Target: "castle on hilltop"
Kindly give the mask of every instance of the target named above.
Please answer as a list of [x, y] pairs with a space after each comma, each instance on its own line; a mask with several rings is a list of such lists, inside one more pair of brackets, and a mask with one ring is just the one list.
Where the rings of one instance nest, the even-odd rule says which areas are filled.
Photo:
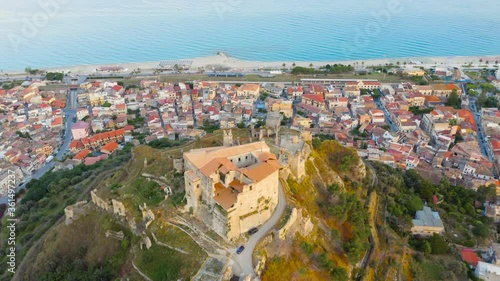
[[276, 156], [270, 152], [270, 148], [263, 141], [240, 145], [232, 146], [232, 136], [230, 131], [224, 134], [224, 146], [192, 150], [183, 154], [185, 171], [185, 186], [187, 202], [186, 208], [195, 216], [226, 240], [231, 240], [235, 239], [252, 228], [260, 225], [269, 219], [277, 206], [278, 200], [279, 171], [282, 167], [279, 163]]

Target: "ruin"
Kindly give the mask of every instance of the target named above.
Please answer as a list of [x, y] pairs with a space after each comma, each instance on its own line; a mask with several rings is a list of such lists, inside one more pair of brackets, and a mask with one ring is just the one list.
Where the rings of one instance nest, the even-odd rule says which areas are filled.
[[73, 221], [74, 220], [78, 219], [79, 216], [85, 213], [85, 211], [84, 207], [87, 203], [87, 201], [81, 201], [72, 205], [68, 205], [64, 210], [65, 214], [65, 223], [66, 225], [70, 225]]
[[302, 136], [292, 135], [282, 135], [280, 138], [280, 156], [279, 154], [280, 163], [288, 166], [294, 177], [298, 179], [302, 178], [306, 173], [305, 168], [305, 164], [311, 152], [311, 148], [304, 140]]

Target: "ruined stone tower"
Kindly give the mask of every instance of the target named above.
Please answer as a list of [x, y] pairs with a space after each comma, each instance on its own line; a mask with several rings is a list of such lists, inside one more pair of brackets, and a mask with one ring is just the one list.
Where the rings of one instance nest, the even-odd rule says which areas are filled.
[[233, 141], [233, 137], [231, 129], [227, 130], [224, 130], [223, 133], [223, 146], [232, 146], [234, 142]]

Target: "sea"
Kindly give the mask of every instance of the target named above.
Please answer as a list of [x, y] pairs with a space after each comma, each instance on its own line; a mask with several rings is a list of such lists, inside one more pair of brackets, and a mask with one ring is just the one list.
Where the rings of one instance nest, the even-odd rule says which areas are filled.
[[80, 65], [171, 60], [210, 56], [222, 51], [238, 59], [262, 61], [328, 61], [437, 56], [442, 57], [488, 55], [500, 55], [500, 0], [263, 0], [23, 0], [9, 1], [5, 0], [0, 2], [0, 71], [21, 70], [26, 67], [41, 68]]

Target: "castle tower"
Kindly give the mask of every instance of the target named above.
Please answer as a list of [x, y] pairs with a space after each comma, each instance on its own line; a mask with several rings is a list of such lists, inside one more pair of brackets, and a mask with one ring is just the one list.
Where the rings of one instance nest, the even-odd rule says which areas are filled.
[[233, 137], [231, 129], [227, 130], [224, 130], [223, 133], [223, 146], [232, 146], [233, 144]]

